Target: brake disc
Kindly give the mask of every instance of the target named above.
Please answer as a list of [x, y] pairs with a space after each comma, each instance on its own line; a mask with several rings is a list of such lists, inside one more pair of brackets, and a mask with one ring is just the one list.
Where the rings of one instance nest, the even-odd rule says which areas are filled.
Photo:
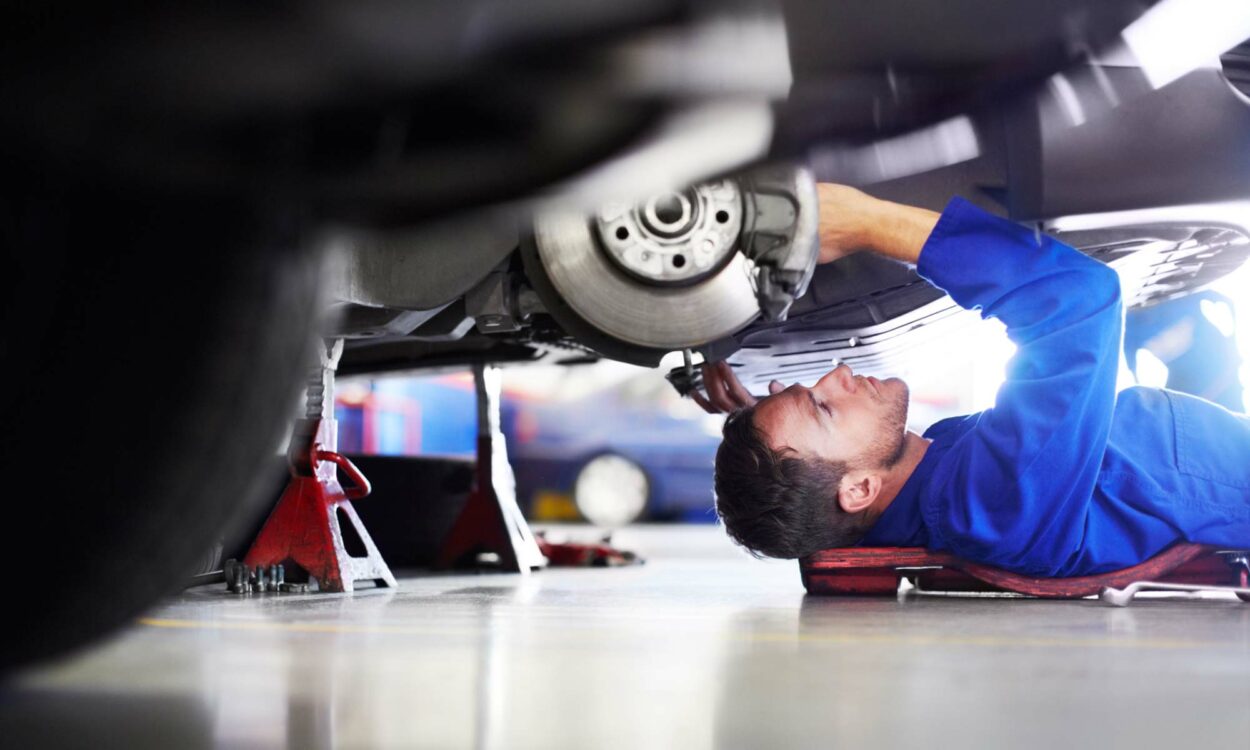
[[692, 348], [729, 335], [749, 323], [763, 311], [771, 318], [782, 317], [792, 301], [805, 289], [817, 256], [815, 186], [809, 172], [792, 168], [770, 168], [742, 177], [704, 183], [685, 190], [661, 193], [635, 206], [609, 203], [591, 217], [573, 212], [551, 212], [535, 218], [535, 240], [538, 256], [553, 288], [573, 311], [603, 334], [632, 345], [662, 350]]

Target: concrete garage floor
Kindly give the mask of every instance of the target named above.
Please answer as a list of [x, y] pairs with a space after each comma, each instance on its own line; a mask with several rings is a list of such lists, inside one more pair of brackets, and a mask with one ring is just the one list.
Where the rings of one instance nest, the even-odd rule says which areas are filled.
[[350, 595], [271, 595], [236, 598], [218, 586], [198, 588], [161, 605], [124, 633], [86, 653], [10, 680], [0, 699], [0, 744], [11, 747], [323, 747], [538, 748], [1025, 747], [1246, 747], [1250, 739], [1250, 606], [1231, 600], [1142, 600], [1124, 610], [1083, 602], [921, 597], [894, 599], [805, 599], [794, 563], [761, 563], [740, 555], [712, 528], [645, 528], [618, 535], [618, 541], [651, 556], [643, 567], [611, 570], [548, 570], [527, 578], [503, 575], [403, 576], [400, 590], [369, 590]]

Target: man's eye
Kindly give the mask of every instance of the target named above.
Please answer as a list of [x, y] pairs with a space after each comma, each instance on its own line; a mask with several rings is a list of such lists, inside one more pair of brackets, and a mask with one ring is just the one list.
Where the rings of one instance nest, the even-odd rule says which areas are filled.
[[831, 409], [827, 403], [820, 403], [820, 407], [829, 417], [833, 418], [833, 413]]

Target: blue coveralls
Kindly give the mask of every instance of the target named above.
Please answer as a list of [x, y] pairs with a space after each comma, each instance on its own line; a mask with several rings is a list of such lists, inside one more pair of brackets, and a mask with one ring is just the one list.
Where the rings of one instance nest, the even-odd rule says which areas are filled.
[[1250, 549], [1250, 419], [1199, 399], [1167, 390], [1137, 387], [1115, 394], [1123, 316], [1116, 272], [1057, 241], [986, 213], [957, 197], [948, 205], [920, 254], [917, 272], [965, 307], [1002, 320], [1018, 348], [992, 408], [977, 414], [938, 421], [924, 435], [932, 441], [922, 461], [861, 544], [876, 546], [923, 546], [1020, 573], [1047, 577], [1091, 574], [1135, 565], [1181, 540]]

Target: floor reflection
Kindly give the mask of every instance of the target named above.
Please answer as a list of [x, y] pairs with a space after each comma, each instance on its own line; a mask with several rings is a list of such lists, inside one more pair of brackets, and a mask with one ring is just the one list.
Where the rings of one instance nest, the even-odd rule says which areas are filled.
[[[200, 748], [207, 747], [652, 748], [871, 746], [905, 745], [1051, 747], [1073, 743], [1144, 746], [1196, 736], [1237, 744], [1250, 734], [1250, 606], [1219, 602], [1144, 601], [1122, 610], [1087, 602], [967, 599], [953, 597], [805, 598], [793, 566], [719, 558], [667, 560], [619, 570], [550, 570], [534, 576], [425, 576], [405, 579], [400, 589], [279, 598], [237, 597], [197, 590], [172, 601], [120, 637], [82, 655], [12, 678], [0, 692], [0, 745], [18, 747]], [[1108, 715], [1133, 715], [1134, 722], [1113, 732]]]

